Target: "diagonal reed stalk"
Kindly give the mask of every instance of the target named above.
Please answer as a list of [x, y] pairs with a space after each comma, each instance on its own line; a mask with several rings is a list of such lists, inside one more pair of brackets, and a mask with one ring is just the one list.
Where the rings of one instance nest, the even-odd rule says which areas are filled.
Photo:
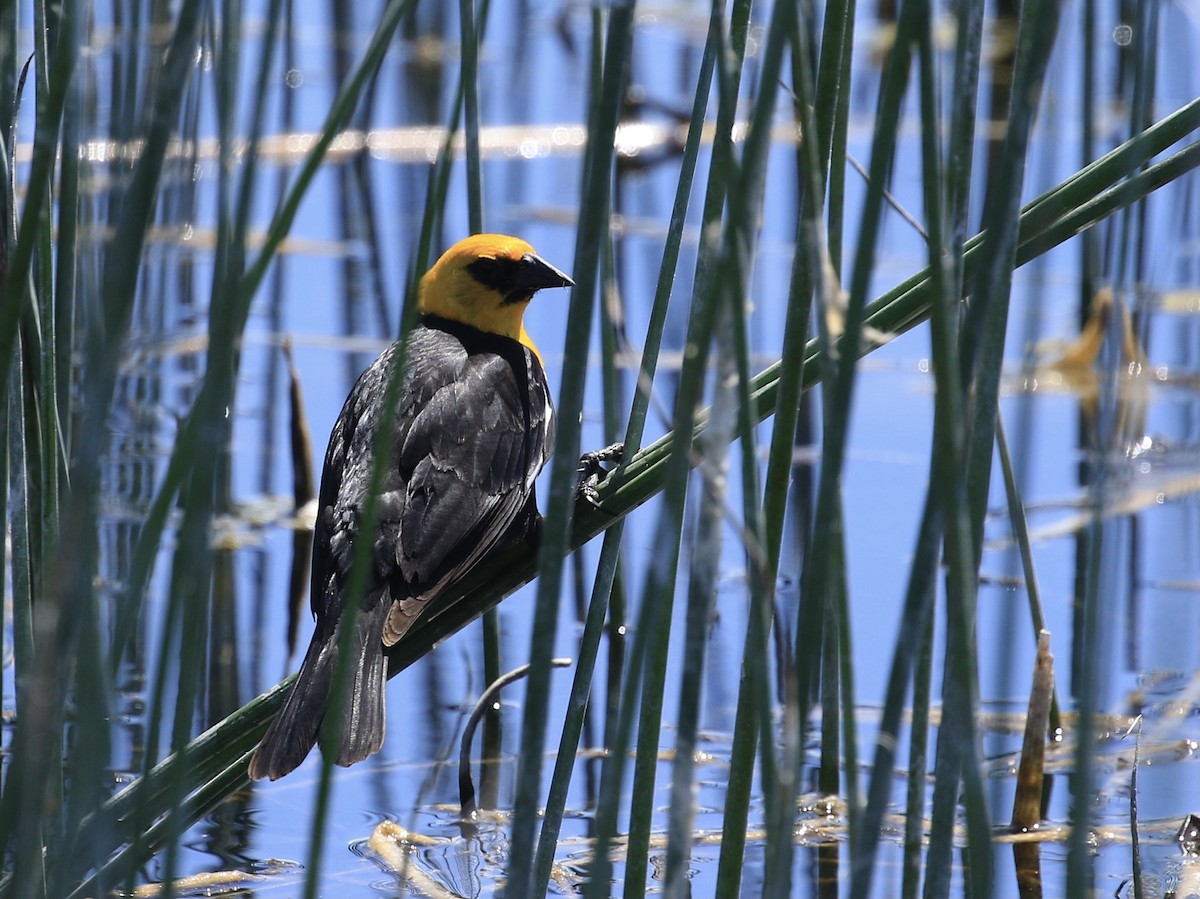
[[[125, 822], [133, 808], [145, 806], [156, 820], [170, 813], [195, 821], [224, 795], [204, 786], [217, 781], [234, 786], [244, 783], [246, 760], [291, 686], [288, 678], [191, 742], [185, 756], [171, 756], [104, 804], [103, 810], [84, 820], [83, 833], [104, 856], [134, 839]], [[1152, 126], [1139, 140], [1128, 142], [1024, 207], [1020, 220], [1017, 261], [1021, 265], [1073, 237], [1115, 211], [1200, 165], [1200, 144], [1194, 144], [1121, 184], [1123, 173], [1158, 154], [1200, 127], [1200, 101], [1196, 101]], [[530, 548], [519, 544], [489, 561], [446, 597], [446, 604], [414, 629], [390, 659], [390, 672], [399, 672], [536, 575], [537, 568]], [[662, 490], [675, 436], [668, 434], [636, 453], [615, 476], [601, 486], [600, 509], [581, 507], [576, 510], [568, 547], [579, 547]], [[866, 307], [866, 323], [871, 327], [894, 335], [911, 329], [929, 318], [933, 294], [927, 269], [892, 289]], [[770, 416], [779, 392], [781, 369], [776, 363], [754, 377], [749, 386], [759, 417]], [[197, 798], [178, 810], [165, 803], [168, 783], [181, 766], [186, 768], [187, 796]], [[819, 347], [811, 340], [804, 355], [801, 384], [806, 389], [820, 381]], [[966, 243], [964, 273], [973, 272], [981, 239], [977, 236]], [[707, 413], [700, 413], [690, 439], [694, 444], [706, 425]], [[85, 882], [75, 894], [84, 896], [91, 887]], [[112, 871], [102, 870], [99, 875], [111, 883]], [[908, 644], [915, 650], [921, 646], [919, 637]], [[874, 347], [868, 344], [859, 350], [868, 354]]]

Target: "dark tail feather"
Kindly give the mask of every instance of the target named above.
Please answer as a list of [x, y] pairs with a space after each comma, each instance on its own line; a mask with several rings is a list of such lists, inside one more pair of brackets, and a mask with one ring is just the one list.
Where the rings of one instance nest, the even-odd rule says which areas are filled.
[[249, 776], [256, 781], [266, 778], [275, 780], [289, 773], [301, 763], [315, 744], [325, 712], [337, 656], [337, 639], [322, 639], [315, 635], [307, 651], [295, 684], [283, 707], [272, 722], [249, 765]]
[[[316, 743], [328, 708], [332, 681], [336, 668], [338, 636], [336, 632], [325, 640], [315, 636], [307, 652], [291, 694], [269, 728], [250, 763], [249, 772], [252, 779], [277, 779], [289, 773], [301, 764]], [[386, 662], [382, 642], [382, 621], [387, 617], [372, 610], [359, 613], [352, 670], [348, 674], [336, 763], [346, 767], [380, 750], [384, 739]]]
[[375, 611], [359, 613], [357, 622], [356, 649], [343, 706], [343, 721], [340, 731], [339, 751], [336, 760], [338, 765], [349, 766], [379, 751], [383, 743], [385, 731], [385, 698], [386, 662], [382, 640], [382, 629], [390, 602], [378, 605], [382, 615]]

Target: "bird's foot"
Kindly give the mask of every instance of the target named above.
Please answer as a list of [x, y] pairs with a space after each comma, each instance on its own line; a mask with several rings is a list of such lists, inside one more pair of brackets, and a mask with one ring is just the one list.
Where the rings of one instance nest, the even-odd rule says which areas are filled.
[[578, 467], [579, 479], [576, 493], [577, 499], [582, 500], [596, 508], [600, 508], [597, 486], [611, 473], [611, 469], [605, 469], [604, 464], [619, 464], [624, 458], [624, 444], [616, 443], [602, 449], [583, 454], [580, 458]]

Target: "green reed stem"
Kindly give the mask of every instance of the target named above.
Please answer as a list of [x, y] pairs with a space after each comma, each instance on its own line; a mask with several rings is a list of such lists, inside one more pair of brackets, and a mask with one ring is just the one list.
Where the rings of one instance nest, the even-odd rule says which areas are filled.
[[[642, 350], [641, 368], [625, 436], [625, 453], [632, 455], [640, 445], [664, 328], [693, 182], [716, 57], [720, 43], [723, 2], [714, 2], [707, 41], [699, 72], [690, 126], [685, 144], [650, 320]], [[580, 647], [573, 685], [538, 843], [533, 885], [536, 890], [544, 890], [549, 879], [590, 690], [618, 560], [623, 521], [606, 531]], [[740, 3], [748, 13], [749, 2]], [[606, 728], [606, 740], [613, 736]]]
[[[999, 463], [1004, 482], [1008, 512], [1013, 534], [1021, 559], [1033, 637], [1035, 645], [1041, 632], [1047, 629], [1033, 555], [1032, 543], [1020, 488], [1017, 482], [1002, 416], [998, 415], [996, 437]], [[1055, 734], [1061, 732], [1062, 724], [1061, 714], [1056, 687], [1052, 687], [1048, 725], [1048, 738], [1053, 739]]]
[[[1194, 145], [1136, 175], [1118, 190], [1111, 187], [1137, 158], [1151, 158], [1200, 125], [1200, 101], [1195, 101], [1151, 127], [1140, 141], [1125, 144], [1028, 205], [1022, 213], [1017, 261], [1021, 265], [1093, 225], [1110, 213], [1200, 165], [1200, 145]], [[107, 856], [132, 839], [129, 812], [134, 807], [154, 808], [159, 815], [172, 811], [163, 801], [170, 772], [184, 766], [190, 794], [215, 779], [245, 780], [245, 755], [253, 749], [292, 684], [290, 678], [260, 696], [192, 742], [186, 754], [172, 756], [109, 800], [102, 811], [88, 818], [84, 832], [98, 854]], [[389, 658], [389, 674], [402, 670], [537, 574], [530, 547], [521, 544], [502, 552], [483, 564], [445, 596], [444, 606], [416, 625]], [[601, 510], [581, 506], [575, 513], [569, 547], [579, 547], [662, 489], [676, 435], [668, 434], [636, 453], [600, 489]], [[869, 305], [867, 322], [871, 327], [897, 334], [923, 322], [930, 312], [928, 272], [917, 273]], [[759, 373], [750, 384], [758, 418], [769, 417], [777, 400], [781, 375], [778, 363]], [[811, 340], [805, 353], [803, 386], [810, 386], [819, 380], [818, 349]], [[916, 628], [907, 643], [918, 647], [925, 620], [916, 609], [907, 610], [901, 621]], [[979, 244], [978, 236], [967, 243], [966, 272], [972, 272]], [[686, 446], [697, 439], [708, 417], [701, 411]], [[634, 631], [631, 671], [637, 671], [637, 642], [643, 632]], [[891, 772], [891, 763], [874, 766], [876, 772]], [[97, 874], [113, 883], [110, 868]], [[606, 863], [604, 855], [597, 855], [592, 865]], [[870, 353], [874, 345], [862, 345], [861, 352]], [[79, 895], [91, 894], [91, 888], [81, 888]], [[624, 710], [636, 705], [627, 697]], [[937, 540], [930, 549], [936, 561]], [[597, 880], [606, 891], [607, 878]], [[866, 820], [860, 830], [872, 831]], [[626, 745], [618, 734], [615, 745]]]
[[614, 139], [626, 82], [634, 17], [634, 1], [614, 5], [609, 14], [600, 99], [590, 124], [584, 172], [579, 230], [572, 272], [576, 282], [568, 319], [562, 380], [559, 392], [559, 418], [539, 565], [539, 576], [530, 653], [531, 667], [526, 691], [514, 805], [509, 888], [513, 895], [527, 895], [531, 878], [550, 689], [552, 635], [557, 633], [563, 562], [567, 549], [576, 483], [588, 352], [601, 254], [609, 217]]

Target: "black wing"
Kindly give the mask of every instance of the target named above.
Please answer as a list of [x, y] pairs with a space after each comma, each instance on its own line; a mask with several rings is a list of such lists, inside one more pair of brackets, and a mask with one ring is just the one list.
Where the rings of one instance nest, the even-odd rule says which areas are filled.
[[[521, 344], [447, 322], [414, 330], [408, 342], [405, 378], [379, 497], [379, 518], [350, 648], [351, 655], [336, 762], [347, 766], [379, 750], [385, 729], [386, 646], [396, 642], [439, 590], [464, 574], [520, 524], [523, 514], [536, 514], [532, 483], [545, 462], [552, 442], [553, 413], [540, 364]], [[347, 399], [332, 432], [324, 463], [314, 538], [311, 599], [317, 626], [293, 691], [272, 724], [249, 767], [253, 778], [279, 778], [298, 765], [316, 740], [327, 707], [340, 644], [338, 633], [367, 497], [387, 387], [399, 350], [393, 345], [362, 375]]]
[[[371, 568], [364, 598], [403, 606], [409, 619], [443, 586], [461, 577], [488, 552], [498, 546], [522, 513], [550, 449], [552, 414], [541, 368], [524, 346], [446, 322], [438, 327], [420, 327], [410, 337], [401, 402], [395, 420], [390, 462], [384, 474]], [[319, 624], [341, 613], [343, 589], [351, 571], [359, 518], [365, 505], [376, 436], [382, 421], [382, 401], [396, 353], [395, 346], [365, 372], [349, 398], [331, 438], [321, 489], [321, 505], [314, 542], [313, 601]], [[389, 645], [403, 634], [390, 628], [384, 639]]]

